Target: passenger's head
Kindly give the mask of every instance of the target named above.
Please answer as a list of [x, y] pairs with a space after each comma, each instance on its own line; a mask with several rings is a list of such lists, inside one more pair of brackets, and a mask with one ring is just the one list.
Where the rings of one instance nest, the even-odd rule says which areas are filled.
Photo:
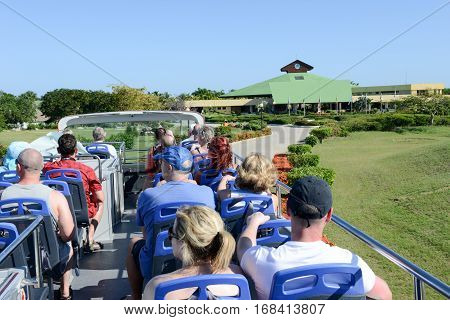
[[8, 171], [12, 171], [16, 169], [16, 160], [21, 152], [25, 149], [30, 148], [30, 144], [26, 142], [20, 141], [16, 141], [14, 142], [13, 142], [8, 146], [6, 154], [3, 160], [3, 164], [4, 170]]
[[58, 151], [62, 157], [68, 157], [73, 156], [78, 152], [77, 145], [77, 141], [75, 137], [71, 134], [66, 133], [61, 136], [58, 140]]
[[155, 138], [158, 142], [160, 141], [162, 137], [166, 134], [166, 129], [162, 127], [160, 127], [154, 130]]
[[214, 130], [212, 127], [208, 126], [205, 125], [199, 129], [197, 137], [197, 140], [201, 146], [205, 146], [209, 144], [214, 136]]
[[236, 179], [236, 184], [240, 189], [249, 190], [254, 192], [259, 193], [267, 191], [271, 187], [275, 185], [277, 177], [277, 171], [275, 167], [269, 159], [258, 153], [252, 153], [242, 163], [237, 170], [238, 171], [238, 175]]
[[171, 146], [166, 148], [165, 148], [163, 152], [154, 156], [155, 161], [156, 160], [162, 159], [161, 167], [162, 175], [165, 181], [185, 180], [190, 172], [192, 167], [193, 158], [190, 152], [185, 148], [177, 146]]
[[171, 235], [174, 255], [182, 261], [184, 267], [206, 263], [210, 263], [212, 268], [212, 274], [220, 271], [226, 269], [229, 265], [235, 249], [235, 241], [231, 234], [225, 230], [223, 221], [218, 213], [206, 206], [192, 206], [190, 207], [182, 207], [177, 211], [176, 218]]
[[199, 124], [195, 124], [194, 126], [193, 124], [189, 131], [189, 136], [193, 136], [195, 141], [196, 139], [197, 141], [198, 134], [201, 127], [201, 125]]
[[176, 142], [175, 138], [172, 131], [170, 130], [166, 130], [166, 133], [161, 137], [160, 142], [163, 147], [166, 147], [173, 146]]
[[224, 170], [230, 167], [232, 163], [232, 155], [231, 146], [227, 138], [223, 137], [214, 137], [211, 141], [208, 146], [208, 156], [211, 160], [211, 168], [219, 170]]
[[104, 129], [101, 127], [96, 127], [93, 131], [93, 137], [94, 141], [104, 141], [106, 137], [106, 133]]
[[27, 148], [20, 153], [16, 161], [16, 170], [20, 178], [29, 177], [35, 177], [38, 182], [39, 180], [41, 171], [44, 165], [42, 156], [40, 152], [32, 148]]
[[314, 229], [319, 228], [318, 230], [322, 231], [326, 223], [330, 221], [332, 213], [332, 194], [330, 186], [322, 179], [312, 176], [306, 176], [296, 181], [292, 187], [288, 197], [287, 206], [288, 214], [291, 216], [293, 232], [295, 228], [305, 229], [309, 228]]

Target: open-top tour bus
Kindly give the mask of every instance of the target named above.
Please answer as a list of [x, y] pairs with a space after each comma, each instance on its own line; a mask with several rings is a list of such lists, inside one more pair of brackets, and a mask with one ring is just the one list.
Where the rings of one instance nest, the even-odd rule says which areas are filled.
[[[79, 115], [62, 118], [58, 125], [59, 132], [50, 134], [33, 142], [32, 146], [41, 151], [46, 161], [52, 161], [58, 157], [56, 140], [65, 131], [70, 130], [78, 137], [88, 137], [96, 126], [104, 127], [108, 135], [123, 133], [130, 127], [136, 133], [134, 147], [127, 146], [125, 141], [104, 142], [112, 145], [116, 148], [118, 156], [114, 158], [106, 156], [101, 149], [91, 150], [80, 144], [78, 160], [93, 168], [101, 181], [105, 196], [105, 203], [103, 215], [95, 235], [95, 239], [104, 243], [104, 248], [95, 254], [83, 255], [82, 249], [77, 251], [77, 264], [72, 285], [76, 299], [119, 299], [130, 293], [125, 266], [125, 259], [129, 240], [138, 230], [135, 219], [137, 197], [142, 190], [146, 181], [145, 165], [148, 148], [154, 143], [150, 130], [161, 125], [168, 126], [177, 135], [185, 134], [192, 124], [203, 124], [204, 120], [200, 114], [193, 112], [167, 111], [130, 111]], [[44, 262], [57, 263], [58, 258], [53, 256], [52, 230], [48, 228], [45, 214], [22, 214], [4, 216], [0, 214], [0, 299], [52, 299], [54, 282], [46, 275]], [[335, 214], [332, 221], [338, 226], [353, 236], [355, 241], [362, 241], [397, 267], [412, 275], [414, 286], [414, 298], [424, 299], [424, 283], [447, 298], [450, 294], [448, 285], [343, 220]], [[78, 243], [80, 247], [85, 236], [86, 220], [86, 209], [83, 205], [83, 191], [79, 189], [80, 185], [73, 181], [70, 189], [66, 190], [65, 195], [72, 203], [78, 230]], [[272, 225], [271, 230], [278, 236], [277, 241], [282, 241], [289, 236], [289, 229], [279, 211], [275, 213], [275, 222], [279, 221], [283, 232], [278, 232], [276, 224]], [[278, 180], [275, 192], [281, 205], [281, 194], [289, 192], [289, 187]], [[238, 164], [243, 160], [244, 154], [234, 154], [234, 161]], [[152, 269], [163, 269], [164, 260], [154, 259], [154, 263], [161, 263]], [[9, 182], [0, 182], [0, 188], [7, 186]], [[25, 204], [21, 203], [18, 207], [24, 209]]]

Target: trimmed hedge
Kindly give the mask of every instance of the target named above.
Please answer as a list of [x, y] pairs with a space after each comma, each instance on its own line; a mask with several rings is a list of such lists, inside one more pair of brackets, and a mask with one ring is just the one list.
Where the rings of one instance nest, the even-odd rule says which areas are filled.
[[250, 130], [254, 131], [261, 130], [267, 127], [267, 122], [263, 121], [262, 124], [260, 120], [252, 120], [243, 126], [243, 129]]
[[231, 133], [232, 131], [231, 127], [221, 125], [223, 126], [221, 126], [214, 128], [214, 132], [215, 136], [222, 136], [231, 137]]
[[319, 139], [316, 136], [310, 135], [305, 138], [305, 144], [310, 145], [312, 147], [313, 147], [317, 144], [319, 143]]
[[327, 182], [330, 186], [334, 183], [335, 177], [335, 171], [331, 169], [319, 167], [301, 167], [297, 168], [293, 168], [287, 175], [288, 183], [291, 187], [297, 179], [307, 176], [315, 176], [321, 178]]
[[306, 167], [304, 166], [310, 167], [314, 167], [318, 166], [319, 162], [319, 155], [313, 154], [297, 154], [293, 153], [295, 154], [288, 154], [288, 160], [293, 167]]
[[0, 144], [0, 158], [4, 157], [7, 151], [7, 148], [4, 146]]
[[329, 127], [323, 127], [315, 129], [314, 129], [309, 133], [314, 136], [315, 136], [319, 139], [320, 143], [326, 138], [331, 136], [332, 134], [332, 129]]
[[299, 154], [311, 153], [312, 152], [312, 148], [310, 145], [298, 144], [288, 145], [288, 150], [290, 153]]

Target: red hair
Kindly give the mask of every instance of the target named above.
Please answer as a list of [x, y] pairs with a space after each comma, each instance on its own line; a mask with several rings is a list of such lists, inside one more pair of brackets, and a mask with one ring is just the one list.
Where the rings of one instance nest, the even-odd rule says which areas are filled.
[[208, 156], [211, 160], [211, 169], [223, 170], [227, 169], [231, 166], [232, 162], [232, 155], [231, 146], [227, 138], [223, 137], [213, 137], [208, 146]]

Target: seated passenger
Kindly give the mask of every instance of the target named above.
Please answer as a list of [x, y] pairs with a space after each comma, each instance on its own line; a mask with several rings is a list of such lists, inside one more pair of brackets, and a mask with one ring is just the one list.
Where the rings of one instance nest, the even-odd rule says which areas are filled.
[[[203, 154], [207, 154], [208, 152], [208, 144], [210, 143], [214, 136], [214, 130], [212, 127], [208, 126], [205, 125], [199, 129], [197, 138], [198, 144], [196, 144], [191, 147], [191, 151], [192, 155]], [[202, 157], [196, 157], [193, 161], [198, 161], [202, 159]]]
[[88, 214], [90, 222], [88, 236], [88, 243], [86, 243], [85, 250], [90, 252], [101, 249], [101, 244], [94, 241], [95, 230], [100, 222], [103, 212], [104, 200], [104, 196], [101, 183], [92, 168], [76, 160], [76, 156], [78, 152], [76, 138], [71, 134], [63, 134], [58, 140], [58, 151], [61, 156], [59, 160], [52, 162], [47, 162], [43, 169], [44, 173], [50, 170], [57, 169], [75, 169], [80, 171], [85, 192], [88, 210]]
[[188, 178], [192, 165], [192, 156], [189, 151], [185, 148], [177, 146], [166, 147], [164, 152], [156, 157], [162, 159], [161, 167], [163, 178], [168, 182], [158, 187], [149, 188], [142, 192], [138, 199], [136, 220], [138, 226], [142, 227], [144, 238], [131, 238], [127, 259], [127, 264], [128, 278], [131, 286], [133, 299], [141, 299], [143, 284], [144, 279], [147, 282], [152, 277], [151, 272], [153, 248], [152, 247], [152, 240], [154, 216], [154, 211], [157, 206], [167, 203], [183, 201], [196, 202], [203, 204], [211, 208], [215, 208], [214, 196], [211, 188], [204, 186], [199, 186], [188, 182]]
[[[201, 125], [199, 124], [192, 124], [189, 129], [188, 132], [188, 138], [187, 138], [180, 142], [180, 146], [181, 145], [185, 142], [192, 141], [198, 141], [198, 132], [201, 127]], [[188, 148], [190, 149], [192, 146]]]
[[[171, 240], [174, 256], [182, 261], [182, 268], [174, 272], [157, 276], [151, 279], [144, 290], [143, 299], [154, 299], [155, 289], [158, 284], [171, 280], [188, 277], [201, 275], [242, 273], [239, 267], [230, 264], [235, 248], [235, 241], [231, 234], [225, 230], [223, 222], [219, 214], [212, 209], [202, 206], [181, 207], [177, 212], [177, 217], [173, 226], [169, 231], [169, 237]], [[212, 299], [222, 296], [235, 296], [239, 294], [239, 290], [237, 286], [229, 285], [214, 285], [209, 287]], [[188, 288], [170, 292], [165, 299], [170, 299], [185, 300], [191, 298], [194, 294], [197, 288]]]
[[332, 194], [329, 185], [322, 179], [311, 176], [307, 176], [296, 181], [289, 195], [287, 206], [292, 225], [291, 240], [277, 248], [265, 247], [256, 245], [257, 228], [270, 218], [258, 212], [250, 216], [247, 221], [247, 226], [238, 240], [237, 253], [240, 264], [245, 273], [253, 279], [259, 299], [268, 299], [270, 294], [272, 278], [277, 271], [300, 266], [329, 263], [350, 263], [357, 259], [356, 263], [361, 269], [365, 293], [368, 297], [376, 299], [392, 299], [391, 291], [385, 281], [375, 275], [369, 266], [359, 257], [347, 250], [334, 246], [330, 246], [322, 241], [323, 229], [331, 219], [332, 213]]
[[[277, 178], [277, 171], [272, 162], [262, 155], [258, 153], [251, 153], [236, 170], [238, 174], [236, 178], [230, 175], [225, 175], [222, 179], [217, 189], [219, 198], [221, 200], [228, 198], [238, 198], [249, 194], [266, 195], [271, 196], [273, 200], [273, 205], [276, 212], [279, 204], [276, 195], [272, 195], [270, 188], [275, 185]], [[240, 190], [230, 191], [227, 187], [227, 182], [235, 179], [235, 185]]]
[[2, 166], [0, 166], [0, 172], [9, 171], [14, 171], [16, 168], [16, 160], [19, 155], [24, 149], [29, 148], [30, 148], [30, 144], [26, 142], [20, 141], [15, 141], [10, 144], [7, 149], [6, 155], [3, 159]]
[[159, 128], [155, 130], [155, 137], [157, 144], [150, 148], [147, 156], [147, 160], [146, 171], [150, 179], [154, 179], [153, 178], [155, 174], [161, 172], [161, 165], [160, 161], [154, 159], [154, 156], [163, 152], [164, 149], [169, 146], [173, 146], [175, 143], [175, 139], [172, 130], [167, 130], [163, 128]]
[[60, 298], [65, 300], [72, 298], [70, 292], [70, 275], [73, 251], [70, 242], [75, 231], [72, 214], [66, 199], [61, 193], [52, 189], [47, 186], [40, 183], [40, 173], [43, 167], [43, 159], [41, 154], [35, 149], [28, 148], [22, 151], [17, 158], [17, 172], [20, 178], [19, 182], [5, 189], [1, 196], [1, 200], [5, 200], [15, 198], [38, 198], [44, 200], [47, 204], [51, 214], [57, 225], [57, 234], [59, 242], [59, 254], [61, 259], [60, 263], [53, 268], [52, 275], [55, 280], [61, 279]]
[[[227, 138], [223, 137], [214, 137], [211, 141], [208, 146], [208, 154], [207, 158], [211, 160], [210, 165], [205, 169], [213, 169], [218, 171], [219, 173], [226, 174], [226, 170], [230, 168], [234, 168], [232, 161], [232, 155], [231, 146]], [[202, 170], [196, 172], [194, 178], [199, 184], [202, 172]]]
[[[104, 141], [106, 137], [106, 133], [104, 129], [101, 127], [96, 127], [93, 131], [92, 135], [93, 133], [94, 144], [102, 144]], [[103, 144], [106, 145], [108, 149], [109, 155], [110, 153], [111, 158], [117, 158], [117, 152], [116, 148], [113, 145], [105, 143]]]

